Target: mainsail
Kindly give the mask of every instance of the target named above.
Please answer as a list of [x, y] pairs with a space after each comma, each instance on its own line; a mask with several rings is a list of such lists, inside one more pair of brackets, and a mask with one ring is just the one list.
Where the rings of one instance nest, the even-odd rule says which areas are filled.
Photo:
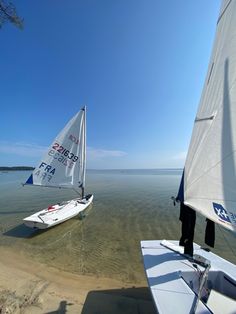
[[236, 231], [236, 0], [225, 0], [222, 4], [218, 21], [215, 40], [207, 75], [194, 126], [190, 145], [185, 165], [182, 184], [184, 204], [192, 208], [213, 221], [231, 230]]
[[82, 188], [83, 190], [85, 183], [85, 172], [86, 150], [86, 124], [86, 108], [84, 107], [72, 118], [58, 135], [52, 143], [47, 152], [41, 161], [28, 179], [25, 184], [37, 185], [51, 187]]

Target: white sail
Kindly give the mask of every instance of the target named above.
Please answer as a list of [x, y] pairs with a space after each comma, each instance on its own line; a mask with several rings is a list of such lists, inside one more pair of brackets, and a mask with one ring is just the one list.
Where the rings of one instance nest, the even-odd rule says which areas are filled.
[[52, 143], [44, 157], [35, 169], [25, 184], [30, 184], [51, 187], [62, 187], [73, 188], [84, 187], [85, 182], [85, 169], [86, 147], [85, 120], [86, 108], [83, 108], [71, 119], [55, 139]]
[[182, 223], [182, 233], [180, 241], [141, 241], [141, 247], [146, 274], [157, 312], [161, 314], [183, 313], [196, 313], [200, 314], [213, 313], [235, 313], [236, 305], [236, 266], [206, 249], [199, 246], [193, 242], [195, 221], [196, 217], [195, 211], [199, 212], [208, 218], [206, 227], [205, 240], [207, 245], [214, 246], [214, 221], [231, 230], [236, 231], [236, 149], [236, 14], [236, 0], [227, 0], [222, 3], [220, 16], [218, 20], [216, 37], [208, 72], [195, 122], [189, 150], [177, 198], [180, 202], [180, 219]]
[[224, 0], [222, 6], [217, 25], [216, 37], [202, 95], [195, 122], [190, 145], [185, 165], [183, 191], [184, 193], [184, 203], [210, 219], [220, 224], [229, 229], [236, 231], [236, 0]]

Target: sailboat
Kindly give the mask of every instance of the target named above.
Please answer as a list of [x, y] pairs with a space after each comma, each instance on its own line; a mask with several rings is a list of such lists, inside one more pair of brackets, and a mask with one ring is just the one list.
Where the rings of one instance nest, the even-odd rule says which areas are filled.
[[25, 225], [32, 228], [45, 229], [61, 223], [77, 215], [85, 210], [93, 201], [93, 195], [91, 194], [85, 195], [86, 156], [86, 107], [83, 107], [65, 126], [52, 143], [42, 160], [34, 170], [24, 185], [30, 185], [59, 188], [67, 188], [75, 190], [80, 195], [79, 191], [81, 188], [81, 195], [77, 198], [50, 206], [30, 216], [23, 219]]
[[[223, 0], [221, 6], [213, 49], [203, 90], [193, 129], [192, 135], [178, 194], [176, 199], [180, 204], [180, 219], [182, 223], [182, 235], [180, 241], [164, 240], [141, 241], [141, 248], [146, 275], [156, 308], [159, 313], [177, 313], [181, 314], [190, 313], [236, 313], [236, 265], [233, 264], [210, 251], [209, 246], [214, 246], [214, 229], [215, 223], [235, 233], [236, 229], [236, 0]], [[205, 241], [208, 247], [204, 249], [193, 242], [196, 212], [206, 217], [207, 222], [206, 226]]]

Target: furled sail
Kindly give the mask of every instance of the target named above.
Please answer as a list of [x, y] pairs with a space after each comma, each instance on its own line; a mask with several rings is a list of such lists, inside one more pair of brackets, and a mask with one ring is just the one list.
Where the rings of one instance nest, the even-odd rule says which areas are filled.
[[83, 188], [85, 184], [85, 177], [86, 141], [85, 127], [86, 119], [86, 108], [83, 108], [71, 119], [55, 139], [52, 143], [42, 160], [35, 169], [25, 184], [30, 184], [51, 187]]
[[183, 189], [184, 203], [188, 206], [199, 212], [211, 220], [218, 223], [231, 230], [236, 231], [236, 0], [225, 0], [222, 4], [218, 21], [215, 40], [207, 75], [194, 125], [191, 141], [185, 165], [182, 185]]

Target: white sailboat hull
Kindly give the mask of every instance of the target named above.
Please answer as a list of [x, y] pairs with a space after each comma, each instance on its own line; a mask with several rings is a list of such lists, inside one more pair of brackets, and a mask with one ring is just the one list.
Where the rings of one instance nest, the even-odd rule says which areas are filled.
[[[194, 306], [197, 299], [197, 295], [203, 272], [205, 268], [195, 263], [187, 258], [183, 253], [183, 248], [178, 246], [178, 241], [166, 241], [163, 243], [168, 245], [162, 246], [163, 241], [155, 240], [153, 241], [141, 241], [141, 247], [145, 270], [148, 282], [156, 308], [158, 313], [173, 314], [171, 313], [182, 314], [193, 313]], [[214, 254], [206, 251], [196, 244], [194, 244], [194, 252], [199, 256], [210, 261], [211, 265], [205, 285], [202, 291], [202, 301], [199, 301], [195, 313], [229, 313], [236, 313], [236, 266]]]
[[58, 204], [51, 206], [23, 219], [24, 224], [30, 228], [45, 229], [52, 227], [74, 217], [85, 210], [93, 201], [93, 195], [90, 194], [81, 199], [82, 198], [78, 198]]

